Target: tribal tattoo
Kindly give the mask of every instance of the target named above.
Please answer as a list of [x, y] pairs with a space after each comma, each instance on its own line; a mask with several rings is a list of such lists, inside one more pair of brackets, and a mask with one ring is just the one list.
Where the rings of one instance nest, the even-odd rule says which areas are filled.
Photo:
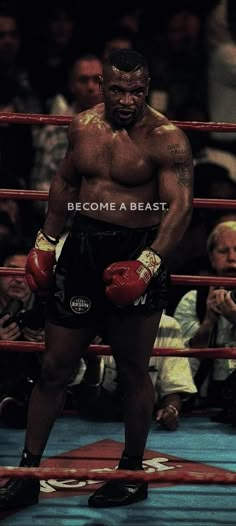
[[180, 186], [189, 187], [192, 183], [192, 161], [191, 156], [188, 149], [184, 149], [178, 144], [171, 144], [173, 145], [168, 145], [168, 149], [170, 153], [172, 161], [172, 166], [175, 173], [177, 181]]

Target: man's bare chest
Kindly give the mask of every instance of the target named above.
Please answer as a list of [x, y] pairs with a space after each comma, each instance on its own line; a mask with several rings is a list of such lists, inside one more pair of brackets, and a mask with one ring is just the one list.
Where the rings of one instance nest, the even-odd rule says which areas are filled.
[[95, 134], [82, 134], [75, 147], [74, 152], [74, 160], [76, 168], [79, 174], [87, 178], [94, 178], [111, 179], [117, 183], [131, 185], [143, 185], [153, 177], [154, 167], [148, 151], [148, 146], [140, 140], [138, 142], [131, 140], [127, 133], [118, 132], [116, 133], [110, 133], [106, 135], [97, 133]]

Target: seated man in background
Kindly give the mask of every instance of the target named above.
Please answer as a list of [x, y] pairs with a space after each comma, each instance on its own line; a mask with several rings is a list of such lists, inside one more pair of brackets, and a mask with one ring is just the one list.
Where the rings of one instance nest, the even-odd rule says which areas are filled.
[[[236, 304], [232, 297], [231, 292], [234, 286], [228, 287], [212, 286], [208, 288], [202, 287], [197, 290], [192, 290], [183, 296], [176, 309], [174, 315], [181, 327], [185, 345], [194, 348], [217, 347], [232, 347], [236, 342]], [[211, 266], [211, 274], [223, 277], [236, 277], [236, 221], [226, 221], [216, 225], [208, 238], [207, 245], [207, 250]], [[222, 383], [236, 366], [236, 360], [229, 359], [201, 360], [197, 358], [189, 358], [197, 387], [201, 387], [209, 375], [213, 380], [207, 394], [204, 390], [203, 398], [208, 397], [208, 403], [217, 407], [221, 402], [220, 390]], [[201, 363], [201, 371], [199, 368]]]
[[[71, 68], [69, 82], [69, 89], [71, 96], [71, 101], [70, 105], [62, 94], [58, 94], [54, 99], [51, 111], [52, 114], [74, 115], [86, 110], [102, 101], [102, 97], [100, 87], [100, 78], [102, 74], [102, 64], [99, 58], [94, 55], [83, 55], [75, 60]], [[53, 177], [59, 165], [64, 158], [67, 147], [67, 126], [59, 126], [49, 125], [44, 126], [39, 136], [36, 148], [35, 160], [31, 176], [31, 188], [38, 190], [43, 190], [48, 191]], [[45, 205], [41, 201], [36, 207], [43, 213], [45, 210]]]
[[[24, 340], [34, 342], [40, 342], [44, 341], [44, 320], [43, 305], [41, 301], [32, 293], [27, 284], [24, 276], [0, 276], [0, 340], [4, 341], [13, 340]], [[12, 351], [5, 351], [0, 348], [0, 416], [5, 423], [17, 427], [24, 427], [26, 420], [27, 408], [27, 404], [29, 396], [35, 381], [39, 375], [41, 367], [39, 355], [35, 353]], [[0, 262], [0, 266], [15, 268], [19, 267], [24, 268], [26, 262], [27, 250], [23, 245], [8, 247]]]
[[[122, 393], [119, 387], [116, 365], [113, 356], [106, 356], [100, 357], [91, 351], [85, 359], [87, 366], [81, 383], [81, 368], [85, 367], [83, 362], [79, 370], [78, 381], [76, 377], [70, 386], [73, 404], [78, 410], [81, 415], [89, 418], [114, 420], [123, 418], [122, 403]], [[164, 428], [172, 431], [176, 430], [179, 424], [179, 417], [183, 400], [188, 399], [196, 390], [193, 380], [188, 358], [152, 356], [149, 363], [149, 373], [155, 388], [156, 401], [154, 411], [154, 419], [161, 424]], [[173, 318], [163, 314], [161, 320], [154, 347], [161, 347], [184, 348], [184, 343], [178, 322]], [[99, 339], [92, 343], [102, 343]]]

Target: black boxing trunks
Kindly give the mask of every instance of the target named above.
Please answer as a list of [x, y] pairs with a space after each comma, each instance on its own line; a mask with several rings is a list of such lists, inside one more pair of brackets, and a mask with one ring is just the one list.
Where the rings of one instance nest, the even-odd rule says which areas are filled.
[[86, 327], [95, 324], [104, 323], [108, 316], [117, 312], [134, 315], [139, 313], [148, 314], [152, 312], [163, 310], [167, 305], [167, 294], [169, 282], [169, 275], [164, 262], [157, 276], [153, 277], [148, 287], [141, 297], [128, 306], [115, 306], [108, 299], [105, 294], [106, 285], [103, 280], [103, 272], [107, 266], [114, 262], [132, 260], [136, 259], [144, 248], [151, 245], [157, 234], [158, 227], [142, 228], [129, 228], [93, 219], [80, 214], [66, 240], [56, 266], [53, 285], [49, 295], [47, 307], [47, 320], [54, 324], [69, 328], [77, 328]]

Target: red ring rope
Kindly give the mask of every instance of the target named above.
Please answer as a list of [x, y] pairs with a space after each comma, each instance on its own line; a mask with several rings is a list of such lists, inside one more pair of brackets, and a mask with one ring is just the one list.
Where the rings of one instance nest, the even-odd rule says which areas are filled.
[[27, 200], [34, 200], [32, 201], [38, 200], [47, 201], [48, 199], [48, 192], [44, 191], [32, 190], [28, 190], [8, 189], [1, 189], [0, 192], [0, 198], [5, 199]]
[[[49, 193], [45, 191], [31, 190], [5, 189], [0, 189], [0, 198], [5, 199], [28, 200], [38, 200], [47, 201]], [[199, 208], [222, 209], [236, 209], [236, 201], [231, 199], [213, 199], [197, 198], [193, 198], [193, 204], [194, 208]]]
[[[209, 358], [236, 358], [236, 348], [234, 347], [227, 348], [221, 347], [207, 349], [201, 348], [186, 348], [182, 349], [174, 348], [166, 348], [158, 347], [153, 349], [152, 356], [166, 356], [189, 357], [199, 357], [203, 356]], [[41, 343], [25, 341], [16, 341], [0, 340], [0, 351], [29, 352], [43, 352], [45, 349], [45, 344]], [[98, 355], [111, 356], [111, 350], [110, 346], [106, 345], [90, 345], [88, 348], [89, 352], [92, 352]]]
[[[236, 286], [236, 278], [230, 277], [220, 277], [206, 276], [176, 275], [171, 275], [171, 283], [177, 285], [187, 284], [188, 285], [202, 286], [211, 285], [225, 286], [227, 287], [232, 286], [232, 287]], [[24, 268], [17, 268], [0, 267], [0, 276], [22, 276], [26, 273]]]
[[[0, 123], [31, 124], [37, 124], [64, 125], [68, 125], [72, 121], [73, 117], [69, 116], [57, 115], [33, 114], [21, 113], [14, 113], [0, 112]], [[206, 131], [235, 132], [236, 130], [236, 123], [214, 122], [190, 121], [178, 121], [174, 120], [172, 123], [179, 127], [186, 130], [196, 130], [206, 132]]]
[[230, 471], [221, 473], [211, 472], [210, 469], [206, 472], [182, 471], [174, 470], [170, 470], [166, 472], [161, 472], [148, 473], [144, 471], [116, 470], [105, 471], [97, 469], [87, 470], [89, 469], [57, 468], [39, 468], [13, 467], [9, 466], [5, 467], [0, 467], [0, 477], [7, 478], [13, 476], [17, 478], [23, 477], [32, 478], [43, 480], [56, 479], [98, 480], [96, 481], [109, 480], [124, 480], [128, 482], [134, 482], [141, 481], [167, 483], [194, 484], [236, 484], [236, 473]]

